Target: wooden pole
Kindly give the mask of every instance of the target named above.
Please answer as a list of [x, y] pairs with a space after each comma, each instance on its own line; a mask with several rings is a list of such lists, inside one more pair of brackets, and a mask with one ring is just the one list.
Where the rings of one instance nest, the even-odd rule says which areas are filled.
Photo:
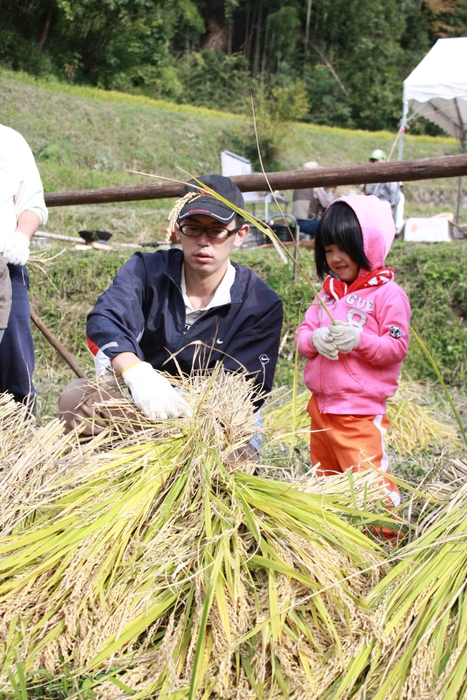
[[77, 244], [80, 243], [84, 243], [84, 240], [80, 237], [73, 237], [61, 234], [53, 234], [48, 232], [42, 231], [38, 229], [35, 234], [38, 238], [42, 237], [55, 240], [73, 242]]
[[[370, 163], [362, 165], [343, 166], [332, 168], [319, 168], [312, 170], [300, 170], [268, 173], [267, 177], [273, 190], [284, 189], [296, 189], [325, 186], [354, 185], [382, 182], [403, 181], [410, 181], [467, 175], [467, 154], [408, 161], [398, 161], [386, 163]], [[44, 198], [48, 207], [171, 198], [179, 196], [183, 187], [181, 183], [164, 181], [121, 187], [47, 193]], [[231, 178], [243, 192], [258, 191], [264, 192], [269, 190], [264, 174], [257, 173], [248, 175], [235, 176]]]
[[52, 333], [34, 311], [30, 308], [30, 316], [34, 323], [52, 345], [75, 373], [79, 378], [87, 379], [87, 375], [85, 373], [71, 355], [62, 344]]
[[[83, 244], [86, 242], [80, 237], [73, 237], [65, 235], [59, 234], [54, 234], [47, 232], [42, 231], [38, 229], [35, 235], [39, 238], [44, 237], [49, 239], [62, 241], [73, 242], [77, 244]], [[139, 249], [145, 246], [157, 247], [164, 244], [164, 241], [158, 241], [160, 242], [155, 242], [139, 244], [121, 243], [112, 243], [108, 248], [113, 248], [114, 246], [133, 249]]]

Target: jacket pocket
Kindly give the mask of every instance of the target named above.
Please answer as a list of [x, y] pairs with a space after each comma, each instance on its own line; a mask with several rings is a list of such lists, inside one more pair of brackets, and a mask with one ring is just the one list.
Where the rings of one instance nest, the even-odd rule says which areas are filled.
[[365, 370], [361, 367], [359, 363], [354, 360], [346, 354], [342, 356], [343, 362], [343, 367], [348, 376], [348, 383], [349, 387], [353, 390], [357, 389], [362, 390], [365, 385]]

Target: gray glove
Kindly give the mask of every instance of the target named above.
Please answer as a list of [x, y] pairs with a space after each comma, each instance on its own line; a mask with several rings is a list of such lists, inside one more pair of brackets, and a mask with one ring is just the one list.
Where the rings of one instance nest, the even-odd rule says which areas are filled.
[[346, 322], [337, 320], [335, 325], [329, 325], [329, 332], [339, 352], [346, 354], [353, 350], [357, 347], [360, 340], [361, 333], [361, 329]]
[[338, 359], [338, 349], [329, 331], [330, 326], [319, 328], [313, 332], [312, 339], [312, 343], [319, 354], [333, 361]]

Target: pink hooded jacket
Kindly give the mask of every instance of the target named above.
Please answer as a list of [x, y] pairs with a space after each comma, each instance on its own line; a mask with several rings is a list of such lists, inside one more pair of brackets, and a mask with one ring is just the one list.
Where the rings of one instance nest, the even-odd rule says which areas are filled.
[[[406, 294], [393, 280], [381, 285], [360, 289], [337, 300], [322, 291], [318, 294], [326, 304], [334, 319], [349, 322], [360, 327], [362, 331], [357, 348], [347, 354], [340, 353], [337, 361], [330, 360], [317, 353], [312, 343], [312, 334], [317, 328], [329, 325], [331, 320], [316, 299], [306, 313], [305, 318], [298, 331], [298, 349], [300, 354], [310, 360], [305, 365], [304, 376], [305, 384], [314, 393], [321, 413], [359, 415], [372, 415], [385, 413], [387, 397], [392, 396], [397, 389], [399, 370], [408, 351], [409, 335], [410, 305]], [[364, 250], [373, 272], [384, 267], [386, 257], [395, 235], [395, 228], [389, 203], [372, 196], [353, 195], [339, 198], [354, 209], [362, 230]], [[368, 271], [361, 269], [358, 276], [365, 275]]]

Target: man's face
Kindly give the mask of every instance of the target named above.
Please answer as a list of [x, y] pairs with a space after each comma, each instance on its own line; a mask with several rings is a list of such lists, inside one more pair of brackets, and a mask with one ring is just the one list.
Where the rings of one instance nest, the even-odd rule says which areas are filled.
[[[187, 237], [177, 230], [177, 236], [181, 243], [184, 256], [184, 266], [199, 275], [207, 277], [218, 272], [223, 272], [227, 270], [230, 252], [234, 247], [239, 248], [249, 231], [249, 227], [246, 223], [239, 231], [225, 239], [217, 240], [210, 238], [205, 231], [199, 237]], [[196, 214], [183, 220], [182, 225], [187, 224], [204, 228], [218, 228], [223, 226], [215, 219], [207, 215]], [[234, 230], [237, 226], [235, 218], [225, 227], [229, 230]]]

